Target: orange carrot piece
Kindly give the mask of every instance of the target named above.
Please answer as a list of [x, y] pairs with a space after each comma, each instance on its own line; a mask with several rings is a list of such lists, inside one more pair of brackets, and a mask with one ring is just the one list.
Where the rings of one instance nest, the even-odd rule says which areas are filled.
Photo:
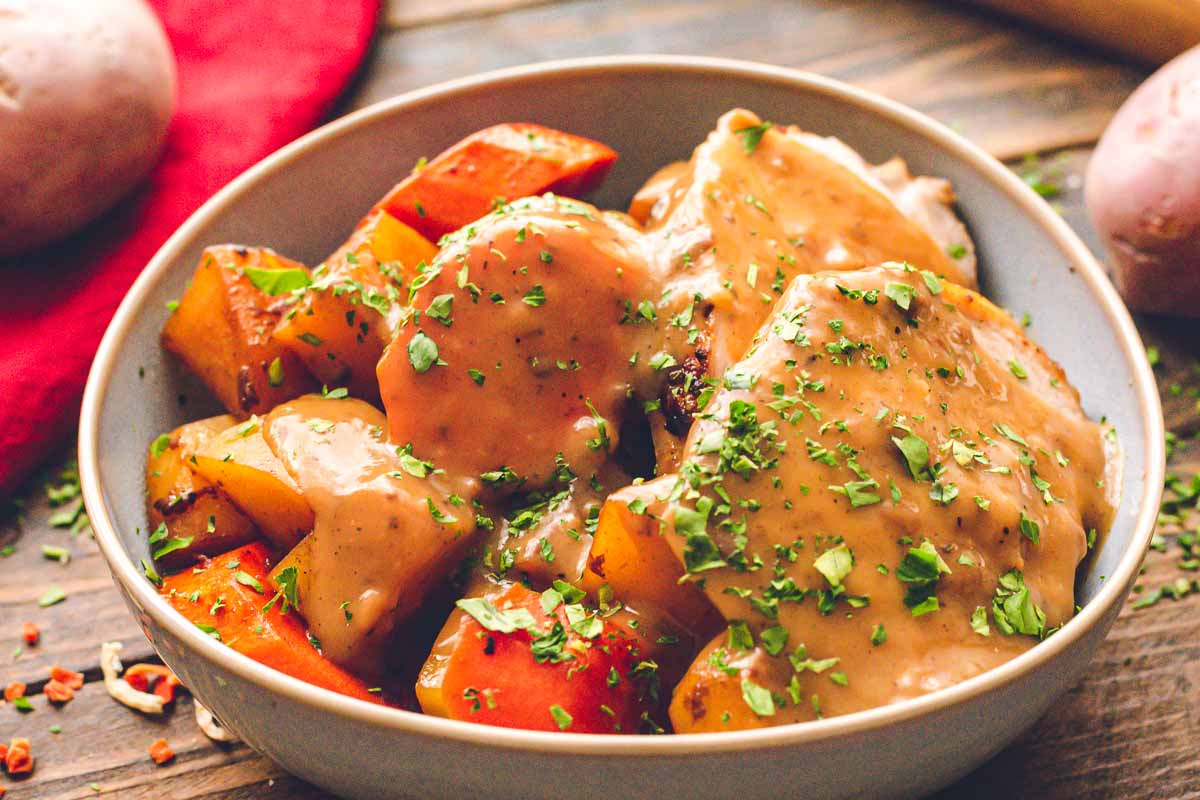
[[618, 155], [602, 143], [531, 123], [505, 123], [482, 130], [458, 142], [396, 186], [377, 206], [433, 241], [487, 214], [497, 200], [512, 200], [549, 191], [576, 197], [591, 190], [601, 182]]
[[60, 704], [66, 703], [73, 699], [74, 695], [74, 690], [67, 685], [57, 680], [52, 679], [46, 683], [43, 689], [43, 693], [50, 702]]
[[165, 739], [160, 738], [151, 744], [149, 751], [150, 756], [156, 764], [161, 765], [173, 759], [175, 755], [173, 751]]
[[12, 739], [5, 755], [5, 768], [10, 775], [27, 774], [32, 772], [34, 765], [34, 759], [31, 754], [31, 745], [28, 739], [18, 737]]
[[254, 543], [218, 556], [164, 580], [161, 591], [175, 609], [191, 622], [233, 649], [267, 666], [317, 686], [374, 703], [382, 702], [361, 680], [324, 657], [309, 638], [303, 621], [296, 610], [279, 601], [270, 603], [276, 587], [269, 581], [268, 550], [263, 543]]
[[21, 626], [21, 634], [23, 639], [27, 645], [32, 646], [37, 644], [40, 638], [40, 631], [37, 625], [32, 622], [24, 622]]
[[457, 626], [451, 617], [422, 672], [416, 691], [424, 712], [496, 726], [582, 733], [637, 733], [643, 713], [653, 709], [653, 702], [645, 697], [638, 678], [639, 646], [632, 632], [615, 620], [592, 617], [597, 628], [588, 639], [574, 630], [563, 604], [548, 614], [543, 608], [541, 595], [515, 583], [484, 598], [496, 609], [528, 612], [541, 632], [560, 639], [554, 648], [534, 647], [530, 632], [518, 629], [507, 633], [485, 629], [476, 618], [458, 611]]
[[84, 684], [84, 673], [72, 671], [56, 665], [51, 667], [50, 672], [50, 678], [61, 683], [71, 689], [76, 690], [81, 689]]
[[12, 681], [4, 690], [3, 694], [5, 701], [12, 702], [17, 699], [25, 696], [26, 684], [16, 681]]

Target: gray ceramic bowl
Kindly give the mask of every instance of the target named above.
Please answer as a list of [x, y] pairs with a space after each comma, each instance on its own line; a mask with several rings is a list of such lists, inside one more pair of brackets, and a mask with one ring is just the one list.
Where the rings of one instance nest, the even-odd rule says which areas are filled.
[[[1164, 469], [1163, 427], [1156, 388], [1135, 327], [1095, 260], [1050, 208], [997, 162], [951, 131], [905, 107], [824, 78], [769, 66], [698, 58], [621, 57], [542, 64], [455, 81], [394, 98], [327, 125], [266, 159], [227, 186], [190, 218], [151, 261], [122, 304], [100, 346], [82, 408], [79, 457], [87, 508], [116, 582], [157, 651], [199, 699], [251, 745], [301, 777], [348, 797], [734, 797], [899, 797], [925, 794], [959, 777], [1006, 745], [1075, 682], [1115, 619], [1151, 537]], [[147, 444], [158, 433], [215, 410], [200, 387], [185, 377], [157, 344], [168, 300], [180, 295], [206, 243], [263, 244], [310, 263], [318, 262], [411, 164], [483, 126], [515, 119], [536, 121], [607, 142], [622, 158], [597, 200], [621, 208], [642, 180], [667, 161], [686, 157], [723, 111], [743, 105], [770, 119], [841, 137], [872, 161], [900, 153], [917, 172], [950, 178], [979, 250], [983, 290], [1000, 305], [1032, 314], [1032, 333], [1066, 369], [1092, 415], [1113, 421], [1124, 449], [1123, 499], [1113, 529], [1085, 566], [1077, 585], [1082, 611], [1049, 640], [994, 671], [919, 699], [824, 721], [748, 732], [653, 738], [535, 733], [479, 726], [374, 706], [313, 687], [268, 669], [222, 646], [172, 612], [143, 576], [138, 561], [147, 554], [142, 477]]]

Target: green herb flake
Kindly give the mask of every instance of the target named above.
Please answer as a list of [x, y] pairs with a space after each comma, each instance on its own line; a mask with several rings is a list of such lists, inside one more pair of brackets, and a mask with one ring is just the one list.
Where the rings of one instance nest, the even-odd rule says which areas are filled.
[[262, 594], [264, 590], [260, 581], [245, 571], [239, 570], [233, 576], [236, 582], [252, 589], [257, 593]]
[[990, 636], [990, 627], [987, 621], [987, 615], [984, 607], [980, 606], [973, 611], [970, 620], [970, 624], [974, 632], [982, 636]]
[[813, 563], [813, 567], [824, 576], [832, 587], [839, 587], [852, 570], [854, 562], [853, 555], [849, 548], [844, 543], [824, 551]]
[[884, 294], [896, 304], [901, 310], [908, 311], [917, 291], [911, 285], [899, 282], [890, 282], [885, 285]]
[[248, 266], [243, 269], [245, 275], [254, 287], [268, 295], [275, 296], [286, 294], [309, 286], [313, 283], [307, 272], [302, 269], [266, 269]]
[[411, 366], [418, 373], [425, 373], [433, 366], [439, 362], [439, 354], [437, 344], [422, 331], [417, 331], [406, 347]]
[[550, 714], [559, 730], [564, 731], [570, 727], [573, 721], [573, 717], [564, 709], [560, 705], [554, 704], [549, 707]]
[[773, 123], [765, 121], [757, 125], [748, 126], [735, 130], [734, 133], [740, 137], [742, 141], [742, 147], [747, 155], [752, 155], [756, 150], [766, 132], [773, 127]]
[[55, 605], [65, 600], [68, 596], [63, 589], [55, 585], [50, 587], [46, 592], [41, 595], [37, 601], [38, 606], [43, 608]]
[[542, 284], [537, 284], [530, 289], [523, 297], [523, 302], [534, 308], [543, 306], [546, 301], [546, 296]]
[[1040, 540], [1039, 527], [1038, 523], [1027, 515], [1023, 508], [1020, 513], [1019, 522], [1020, 531], [1023, 536], [1035, 544], [1039, 544]]
[[151, 456], [156, 458], [160, 456], [167, 450], [170, 445], [170, 436], [167, 434], [162, 434], [154, 439], [150, 446], [149, 451]]
[[284, 371], [281, 358], [277, 357], [272, 360], [268, 366], [268, 382], [271, 387], [278, 387], [282, 385], [285, 379]]
[[741, 682], [742, 697], [747, 706], [759, 717], [767, 717], [774, 716], [776, 712], [776, 707], [770, 691], [748, 679], [743, 678]]

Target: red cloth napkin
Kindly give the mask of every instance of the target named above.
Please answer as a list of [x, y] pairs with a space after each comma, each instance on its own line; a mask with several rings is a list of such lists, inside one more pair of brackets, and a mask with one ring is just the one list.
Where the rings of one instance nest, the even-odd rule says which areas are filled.
[[301, 3], [257, 0], [149, 0], [162, 19], [178, 61], [179, 101], [160, 163], [137, 191], [81, 234], [41, 252], [0, 265], [0, 497], [9, 491], [74, 431], [86, 375], [104, 329], [129, 286], [162, 243], [205, 200], [244, 169], [319, 123], [355, 74], [370, 46], [379, 12], [379, 0], [307, 0]]

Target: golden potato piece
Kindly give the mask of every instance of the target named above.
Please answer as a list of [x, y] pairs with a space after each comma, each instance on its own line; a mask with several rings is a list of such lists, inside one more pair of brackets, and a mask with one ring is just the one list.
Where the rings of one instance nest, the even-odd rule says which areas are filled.
[[222, 489], [257, 526], [262, 534], [276, 546], [284, 550], [294, 548], [313, 527], [313, 512], [294, 481], [264, 440], [257, 419], [233, 426], [206, 443], [195, 455], [194, 469]]
[[[286, 287], [309, 280], [304, 266], [262, 248], [245, 248], [226, 245], [206, 248], [189, 287], [162, 332], [163, 347], [180, 357], [192, 372], [196, 373], [231, 414], [241, 417], [266, 411], [279, 403], [316, 388], [302, 362], [271, 335], [291, 299]], [[272, 295], [255, 286], [254, 279], [280, 293]]]
[[[774, 724], [772, 718], [775, 714], [774, 700], [758, 691], [762, 687], [776, 685], [787, 681], [780, 673], [786, 671], [787, 661], [771, 658], [760, 648], [744, 651], [729, 649], [726, 633], [721, 633], [701, 651], [673, 692], [669, 714], [675, 733], [704, 733], [759, 728]], [[750, 702], [755, 702], [758, 711], [751, 708]]]
[[594, 594], [606, 583], [612, 590], [614, 598], [636, 609], [656, 612], [666, 616], [677, 625], [703, 641], [724, 623], [715, 608], [705, 595], [691, 583], [678, 583], [684, 570], [668, 543], [661, 537], [659, 520], [650, 514], [637, 514], [630, 510], [628, 503], [649, 485], [630, 487], [611, 496], [602, 507], [581, 584], [584, 589]]
[[165, 523], [168, 535], [151, 544], [152, 553], [159, 551], [172, 540], [188, 541], [187, 545], [164, 554], [159, 563], [167, 569], [183, 566], [200, 554], [214, 555], [247, 543], [256, 537], [254, 523], [242, 513], [227, 494], [198, 472], [192, 459], [196, 451], [235, 421], [231, 416], [223, 415], [186, 424], [152, 443], [147, 464], [147, 517], [151, 533]]
[[438, 248], [407, 226], [380, 210], [365, 218], [348, 240], [318, 269], [315, 283], [279, 325], [274, 334], [327, 386], [346, 386], [353, 396], [378, 402], [379, 392], [375, 370], [386, 343], [390, 341], [402, 298], [401, 289], [404, 280], [414, 277], [418, 263], [431, 261]]

